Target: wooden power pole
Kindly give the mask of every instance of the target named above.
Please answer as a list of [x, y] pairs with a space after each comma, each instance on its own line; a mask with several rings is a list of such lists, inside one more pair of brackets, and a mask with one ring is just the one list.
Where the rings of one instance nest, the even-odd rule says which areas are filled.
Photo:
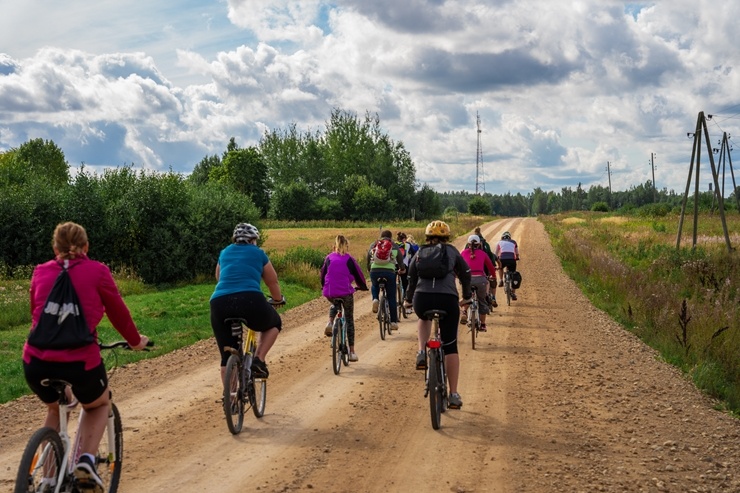
[[[700, 112], [697, 119], [696, 129], [693, 135], [694, 139], [688, 179], [683, 200], [677, 235], [676, 245], [678, 250], [680, 246], [683, 222], [690, 188], [694, 164], [696, 161], [696, 169], [694, 201], [693, 236], [692, 249], [695, 249], [697, 241], [698, 217], [698, 208], [700, 196], [699, 188], [700, 182], [700, 167], [702, 140], [702, 134], [703, 134], [708, 152], [714, 186], [714, 192], [717, 196], [721, 220], [726, 243], [728, 251], [732, 251], [726, 222], [724, 212], [724, 205], [719, 186], [717, 169], [716, 169], [704, 112]], [[691, 132], [686, 135], [691, 138]]]

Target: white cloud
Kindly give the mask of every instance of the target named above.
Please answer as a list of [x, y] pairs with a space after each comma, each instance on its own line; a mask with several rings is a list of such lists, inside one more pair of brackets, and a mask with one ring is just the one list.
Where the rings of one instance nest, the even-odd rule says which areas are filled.
[[129, 162], [187, 172], [206, 154], [221, 153], [232, 135], [242, 145], [256, 144], [265, 130], [296, 123], [301, 130], [321, 128], [335, 106], [358, 113], [377, 113], [390, 137], [405, 144], [417, 166], [417, 179], [440, 189], [474, 189], [476, 150], [475, 114], [480, 112], [487, 192], [530, 192], [536, 185], [548, 191], [578, 184], [607, 186], [606, 161], [611, 163], [613, 188], [625, 189], [650, 179], [649, 156], [657, 153], [657, 186], [683, 190], [692, 147], [685, 133], [693, 131], [698, 111], [718, 114], [710, 123], [713, 136], [734, 129], [740, 101], [734, 89], [740, 86], [737, 20], [740, 4], [679, 1], [639, 5], [614, 1], [583, 0], [567, 3], [548, 0], [524, 0], [519, 2], [348, 0], [326, 1], [232, 0], [207, 6], [169, 2], [150, 4], [104, 1], [88, 7], [79, 0], [41, 10], [36, 0], [6, 6], [0, 26], [0, 120], [0, 149], [15, 146], [36, 135], [55, 139], [71, 163], [118, 164]]

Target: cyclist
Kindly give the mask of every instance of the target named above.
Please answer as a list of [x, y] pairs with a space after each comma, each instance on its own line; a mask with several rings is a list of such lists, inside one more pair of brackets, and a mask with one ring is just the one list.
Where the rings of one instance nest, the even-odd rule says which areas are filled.
[[[396, 240], [393, 245], [401, 252], [402, 261], [399, 265], [404, 267], [404, 271], [402, 275], [399, 270], [398, 275], [398, 279], [400, 280], [402, 288], [402, 294], [407, 288], [408, 282], [406, 266], [408, 265], [407, 260], [409, 253], [406, 242], [407, 236], [405, 233], [399, 231], [396, 236]], [[402, 300], [396, 300], [400, 303]]]
[[[367, 268], [369, 272], [371, 281], [371, 294], [373, 299], [372, 306], [372, 312], [377, 314], [379, 306], [379, 288], [378, 279], [382, 277], [387, 278], [386, 287], [386, 293], [388, 298], [392, 330], [398, 330], [398, 316], [396, 294], [396, 269], [399, 274], [404, 274], [406, 270], [400, 250], [392, 245], [392, 232], [388, 230], [381, 231], [380, 239], [371, 244], [367, 254]], [[387, 259], [380, 259], [375, 252], [385, 247], [387, 241], [390, 245], [391, 251]]]
[[[50, 378], [61, 379], [71, 384], [71, 391], [83, 409], [78, 433], [80, 456], [74, 472], [79, 484], [85, 486], [85, 491], [103, 492], [103, 484], [97, 473], [94, 454], [96, 453], [107, 423], [110, 399], [106, 369], [96, 341], [74, 349], [41, 349], [26, 342], [23, 349], [23, 365], [25, 377], [30, 388], [48, 406], [44, 426], [59, 430], [59, 416], [58, 394], [51, 386], [42, 386], [41, 381]], [[90, 330], [97, 340], [96, 328], [105, 313], [115, 328], [133, 349], [143, 349], [148, 341], [148, 337], [140, 334], [107, 266], [88, 258], [89, 243], [85, 229], [77, 223], [68, 222], [57, 225], [53, 235], [54, 260], [35, 266], [30, 287], [30, 305], [32, 317], [32, 327], [36, 328], [56, 279], [62, 268], [62, 263], [66, 263], [71, 281], [80, 303], [79, 307]]]
[[[405, 250], [406, 254], [404, 258], [404, 263], [407, 271], [408, 271], [408, 267], [415, 254], [418, 252], [419, 247], [412, 235], [408, 234], [410, 235], [406, 235], [405, 244], [406, 248]], [[407, 315], [413, 312], [413, 308], [405, 308]], [[406, 283], [404, 286], [404, 293], [408, 286], [408, 278], [406, 274]]]
[[331, 338], [333, 324], [337, 310], [333, 302], [337, 300], [342, 300], [344, 307], [344, 313], [350, 353], [349, 360], [353, 362], [359, 361], [354, 348], [355, 332], [353, 313], [354, 307], [353, 296], [355, 289], [352, 285], [353, 280], [358, 290], [367, 291], [368, 289], [362, 270], [356, 260], [348, 253], [349, 247], [349, 241], [342, 235], [336, 235], [333, 252], [327, 255], [321, 268], [320, 274], [322, 289], [322, 293], [332, 304], [329, 310], [329, 320], [325, 329], [325, 335]]
[[[476, 286], [478, 293], [478, 300], [481, 324], [480, 331], [487, 332], [486, 321], [487, 315], [490, 311], [486, 296], [489, 283], [486, 271], [495, 276], [495, 267], [488, 256], [482, 250], [480, 237], [476, 235], [470, 235], [468, 238], [466, 248], [460, 253], [470, 268], [471, 276], [471, 285]], [[463, 310], [460, 320], [461, 325], [467, 324], [467, 311]]]
[[[517, 243], [512, 239], [509, 231], [506, 231], [502, 234], [501, 239], [496, 246], [495, 253], [498, 257], [500, 262], [499, 277], [499, 287], [503, 286], [503, 279], [504, 273], [503, 269], [505, 268], [510, 272], [516, 272], [516, 263], [519, 259], [519, 252]], [[517, 300], [515, 290], [512, 285], [511, 292], [511, 300]]]
[[212, 328], [221, 357], [220, 366], [222, 381], [225, 375], [225, 368], [230, 353], [224, 351], [224, 346], [237, 347], [237, 337], [231, 334], [231, 325], [223, 321], [228, 318], [244, 318], [249, 328], [260, 333], [259, 339], [251, 369], [256, 378], [267, 378], [269, 374], [265, 361], [268, 352], [275, 342], [282, 327], [282, 320], [276, 310], [267, 301], [261, 290], [260, 280], [264, 281], [273, 299], [284, 301], [278, 281], [277, 273], [266, 254], [257, 244], [260, 234], [256, 227], [248, 223], [238, 223], [235, 228], [232, 237], [232, 243], [223, 249], [220, 253], [215, 272], [217, 283], [210, 300], [210, 316]]
[[[480, 238], [481, 248], [488, 256], [495, 267], [501, 268], [499, 259], [494, 252], [493, 252], [489, 243], [482, 234], [480, 227], [476, 227], [473, 233]], [[498, 306], [496, 299], [496, 290], [497, 284], [495, 271], [486, 272], [486, 275], [489, 276], [489, 292], [488, 301], [494, 308]]]
[[[457, 344], [457, 335], [460, 307], [471, 303], [471, 280], [470, 269], [456, 248], [448, 243], [450, 236], [449, 226], [444, 221], [436, 220], [429, 223], [425, 229], [426, 245], [415, 255], [418, 260], [423, 248], [439, 245], [447, 251], [447, 275], [443, 278], [426, 278], [420, 275], [417, 261], [411, 262], [409, 268], [409, 285], [404, 302], [405, 306], [412, 306], [419, 319], [418, 324], [418, 350], [416, 358], [416, 369], [425, 370], [427, 366], [424, 349], [429, 338], [432, 326], [431, 321], [423, 318], [426, 311], [436, 309], [445, 311], [446, 315], [439, 323], [450, 390], [449, 405], [450, 409], [459, 409], [462, 405], [462, 400], [457, 388], [459, 376], [459, 358]], [[462, 286], [463, 300], [458, 303], [458, 292], [455, 280], [456, 275]]]

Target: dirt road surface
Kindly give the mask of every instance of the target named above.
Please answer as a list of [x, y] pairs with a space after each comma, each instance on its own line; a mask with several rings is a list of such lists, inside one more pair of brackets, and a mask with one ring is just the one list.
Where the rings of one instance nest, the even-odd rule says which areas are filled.
[[[357, 350], [360, 361], [333, 375], [328, 340], [323, 334], [329, 303], [318, 299], [284, 314], [284, 330], [267, 359], [271, 372], [266, 413], [260, 421], [248, 413], [242, 433], [234, 437], [228, 432], [218, 400], [221, 394], [215, 344], [212, 340], [117, 371], [112, 382], [125, 429], [125, 456], [121, 492], [284, 492], [297, 491], [342, 492], [740, 492], [740, 422], [720, 412], [674, 369], [661, 362], [655, 353], [592, 306], [562, 271], [542, 225], [533, 218], [500, 220], [483, 227], [484, 235], [493, 242], [507, 229], [520, 244], [523, 282], [518, 301], [497, 308], [474, 351], [464, 327], [460, 332], [462, 410], [447, 410], [438, 431], [431, 428], [428, 401], [423, 398], [423, 373], [415, 370], [416, 317], [401, 321], [399, 332], [381, 341], [366, 292], [357, 297]], [[0, 491], [10, 491], [25, 441], [42, 421], [43, 411], [35, 398], [24, 398], [0, 407]], [[461, 248], [465, 236], [455, 242]]]

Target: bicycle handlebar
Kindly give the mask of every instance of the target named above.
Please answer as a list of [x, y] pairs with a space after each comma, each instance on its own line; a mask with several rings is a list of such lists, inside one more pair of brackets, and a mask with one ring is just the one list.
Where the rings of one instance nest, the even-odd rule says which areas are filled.
[[267, 298], [268, 303], [269, 303], [274, 306], [280, 306], [284, 305], [288, 302], [287, 301], [284, 295], [283, 295], [281, 300], [275, 300], [271, 297]]
[[[127, 341], [118, 341], [111, 343], [103, 343], [99, 342], [98, 345], [100, 349], [111, 349], [120, 348], [128, 350], [133, 350]], [[148, 347], [153, 347], [154, 345], [154, 340], [150, 340], [146, 344], [147, 348], [142, 349], [145, 351], [148, 351]]]

